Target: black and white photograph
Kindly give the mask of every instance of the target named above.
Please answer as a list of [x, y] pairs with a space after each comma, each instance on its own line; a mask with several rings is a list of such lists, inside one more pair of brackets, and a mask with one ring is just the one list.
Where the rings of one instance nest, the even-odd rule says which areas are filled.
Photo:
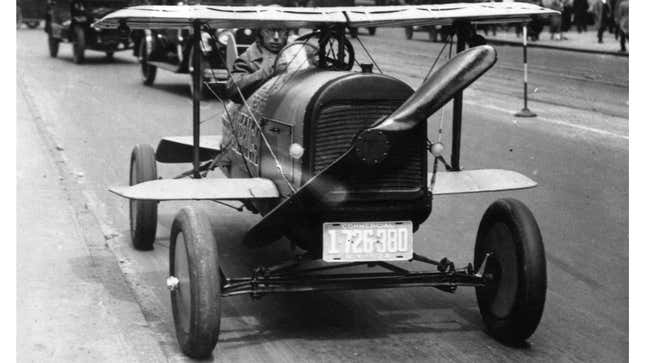
[[3, 5], [8, 32], [15, 11], [15, 62], [6, 71], [8, 123], [9, 170], [15, 165], [14, 191], [15, 216], [5, 221], [9, 230], [11, 295], [6, 319], [11, 321], [6, 360], [20, 362], [617, 362], [637, 361], [638, 340], [630, 340], [630, 330], [644, 322], [637, 290], [640, 256], [638, 219], [630, 209], [640, 203], [630, 191], [643, 184], [633, 180], [639, 160], [630, 116], [630, 73], [629, 0], [16, 0]]

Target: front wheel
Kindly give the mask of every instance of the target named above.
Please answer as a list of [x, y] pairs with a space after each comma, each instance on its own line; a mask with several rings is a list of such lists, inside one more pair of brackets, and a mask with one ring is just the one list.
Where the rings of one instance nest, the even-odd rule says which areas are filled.
[[171, 292], [171, 300], [174, 324], [178, 341], [182, 351], [191, 358], [205, 358], [210, 356], [217, 342], [220, 328], [221, 304], [221, 285], [217, 245], [207, 216], [192, 207], [186, 207], [181, 210], [174, 219], [171, 230], [168, 286]]
[[405, 33], [406, 39], [411, 40], [413, 36], [413, 32], [414, 32], [412, 27], [405, 27]]
[[48, 37], [48, 45], [50, 57], [55, 58], [56, 58], [58, 53], [60, 40], [54, 37], [49, 32]]
[[148, 64], [149, 51], [147, 47], [146, 39], [141, 39], [139, 52], [140, 60], [141, 72], [144, 85], [149, 86], [153, 84], [156, 77], [157, 71], [157, 67], [152, 65]]
[[[156, 235], [158, 202], [154, 200], [130, 200], [130, 229], [132, 242], [135, 249], [140, 250], [152, 250]], [[140, 144], [135, 146], [131, 154], [130, 167], [130, 185], [135, 185], [140, 183], [157, 179], [156, 161], [154, 149], [151, 145], [145, 144]]]
[[475, 289], [479, 307], [484, 323], [489, 334], [503, 343], [512, 344], [523, 342], [533, 334], [541, 319], [545, 302], [547, 281], [545, 254], [540, 230], [530, 210], [520, 201], [513, 199], [500, 199], [493, 203], [486, 211], [480, 223], [476, 240], [474, 265], [480, 267], [486, 257], [484, 276], [487, 280], [486, 285]]
[[74, 63], [79, 64], [83, 63], [85, 59], [84, 54], [86, 46], [85, 32], [82, 26], [76, 25], [74, 28], [73, 56]]

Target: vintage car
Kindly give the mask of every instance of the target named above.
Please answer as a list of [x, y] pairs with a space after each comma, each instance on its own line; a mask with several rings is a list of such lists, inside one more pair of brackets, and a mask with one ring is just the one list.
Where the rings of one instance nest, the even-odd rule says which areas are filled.
[[[430, 41], [435, 42], [439, 41], [444, 42], [448, 41], [450, 37], [454, 32], [453, 27], [449, 24], [444, 25], [416, 26], [409, 26], [404, 28], [406, 38], [411, 40], [415, 32], [419, 31], [424, 32], [428, 32], [429, 38]], [[448, 4], [458, 2], [454, 0], [405, 0], [406, 5], [419, 5], [424, 4], [435, 5]], [[482, 2], [481, 0], [460, 0], [459, 3], [467, 3]]]
[[[138, 46], [134, 53], [140, 61], [143, 83], [149, 86], [154, 83], [158, 68], [181, 74], [189, 74], [192, 69], [192, 57], [193, 31], [189, 29], [146, 29], [142, 31], [133, 31], [133, 37]], [[227, 82], [233, 61], [256, 39], [255, 30], [247, 28], [239, 29], [216, 29], [213, 36], [203, 30], [201, 34], [202, 58], [200, 62], [203, 80], [201, 94], [205, 96], [215, 93], [219, 93]], [[174, 0], [163, 1], [163, 5], [245, 5], [245, 1], [219, 0], [196, 0], [185, 2]], [[190, 91], [193, 92], [192, 77], [187, 77]], [[260, 4], [256, 1], [254, 5]]]
[[[546, 261], [540, 228], [528, 207], [516, 199], [502, 198], [491, 204], [482, 217], [474, 243], [474, 261], [459, 268], [447, 258], [431, 258], [421, 255], [420, 245], [429, 242], [413, 235], [432, 212], [434, 198], [444, 195], [497, 192], [533, 188], [538, 183], [518, 172], [496, 169], [465, 170], [460, 166], [463, 91], [493, 66], [498, 58], [495, 49], [488, 45], [471, 46], [476, 24], [525, 22], [533, 15], [556, 13], [531, 4], [462, 4], [446, 9], [436, 5], [415, 6], [302, 8], [188, 6], [131, 8], [108, 15], [96, 25], [110, 30], [126, 25], [133, 29], [193, 29], [193, 34], [204, 32], [217, 39], [217, 28], [276, 27], [315, 29], [282, 49], [275, 62], [277, 73], [249, 95], [238, 89], [242, 103], [224, 103], [223, 134], [202, 135], [200, 98], [202, 38], [193, 37], [193, 75], [192, 135], [163, 137], [156, 149], [150, 144], [137, 144], [131, 153], [129, 184], [109, 188], [113, 193], [129, 199], [132, 246], [142, 251], [155, 248], [159, 201], [210, 200], [242, 211], [244, 207], [263, 218], [242, 234], [214, 234], [207, 212], [190, 205], [178, 211], [170, 232], [167, 285], [179, 347], [191, 358], [210, 358], [219, 336], [223, 297], [242, 295], [258, 298], [268, 294], [428, 286], [454, 293], [458, 286], [473, 286], [486, 332], [505, 344], [524, 347], [541, 320], [547, 292]], [[429, 75], [416, 91], [400, 79], [371, 71], [371, 64], [362, 64], [358, 71], [352, 43], [346, 37], [347, 28], [380, 26], [399, 27], [450, 23], [455, 29], [457, 54]], [[271, 255], [270, 245], [286, 237], [292, 247], [289, 258], [278, 261], [267, 258], [243, 275], [232, 275], [228, 270], [234, 256], [218, 253], [218, 246], [242, 242], [256, 257]], [[428, 118], [452, 102], [451, 151], [443, 147], [440, 130], [430, 132]], [[192, 168], [178, 175], [158, 178], [158, 163], [192, 163]], [[226, 176], [211, 175], [216, 167]], [[261, 253], [252, 250], [267, 246]]]
[[127, 0], [48, 0], [46, 9], [45, 22], [45, 30], [48, 35], [48, 42], [50, 57], [57, 57], [60, 42], [70, 42], [73, 46], [73, 61], [78, 64], [85, 62], [85, 50], [91, 50], [104, 52], [107, 58], [111, 59], [116, 51], [126, 50], [132, 48], [132, 41], [128, 33], [118, 29], [108, 30], [101, 30], [92, 26], [93, 22], [110, 13], [121, 8], [145, 3], [141, 0], [137, 1]]
[[23, 22], [28, 28], [34, 29], [38, 27], [41, 20], [45, 18], [46, 0], [17, 0], [16, 6], [17, 14], [17, 25], [20, 26]]

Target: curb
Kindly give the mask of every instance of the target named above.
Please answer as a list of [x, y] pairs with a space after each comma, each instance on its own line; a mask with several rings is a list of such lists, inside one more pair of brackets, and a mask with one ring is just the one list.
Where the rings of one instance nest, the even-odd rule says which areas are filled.
[[[597, 50], [590, 49], [569, 47], [535, 43], [529, 43], [527, 48], [539, 48], [559, 50], [575, 52], [594, 54], [598, 54], [615, 56], [622, 57], [629, 57], [629, 53], [616, 52]], [[514, 41], [502, 40], [498, 39], [486, 38], [486, 41], [490, 44], [502, 45], [517, 46], [521, 47], [523, 43], [519, 41]]]

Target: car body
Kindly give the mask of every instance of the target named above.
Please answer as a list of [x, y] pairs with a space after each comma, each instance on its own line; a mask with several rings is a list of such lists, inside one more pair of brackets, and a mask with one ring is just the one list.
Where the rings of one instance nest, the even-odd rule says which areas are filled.
[[[215, 237], [206, 213], [189, 205], [178, 212], [171, 227], [167, 286], [170, 291], [177, 338], [184, 353], [195, 358], [210, 357], [219, 335], [222, 297], [248, 294], [257, 299], [265, 294], [321, 291], [431, 286], [451, 293], [459, 286], [475, 286], [479, 308], [488, 332], [501, 342], [517, 344], [532, 336], [541, 319], [546, 296], [546, 262], [540, 229], [528, 208], [516, 199], [499, 199], [483, 215], [476, 238], [473, 264], [458, 268], [446, 258], [437, 261], [414, 253], [413, 233], [430, 215], [433, 198], [442, 195], [513, 190], [536, 187], [536, 182], [516, 172], [496, 169], [463, 170], [460, 165], [462, 91], [494, 65], [498, 55], [491, 45], [479, 45], [466, 49], [476, 23], [525, 21], [530, 15], [554, 13], [536, 6], [455, 4], [446, 10], [434, 6], [366, 8], [181, 7], [127, 9], [102, 19], [99, 25], [109, 29], [125, 23], [138, 28], [185, 29], [192, 26], [194, 34], [205, 31], [215, 38], [214, 27], [309, 27], [315, 30], [282, 49], [274, 66], [287, 65], [239, 104], [224, 103], [223, 135], [200, 135], [200, 98], [193, 94], [193, 136], [163, 137], [156, 149], [146, 144], [136, 145], [131, 153], [129, 186], [113, 187], [109, 190], [130, 200], [130, 231], [134, 248], [146, 251], [155, 247], [158, 202], [174, 200], [211, 200], [241, 210], [227, 201], [239, 201], [250, 211], [263, 217], [236, 241], [228, 235]], [[351, 27], [427, 25], [452, 24], [457, 30], [456, 55], [429, 75], [416, 91], [397, 78], [372, 72], [369, 66], [354, 71], [354, 50], [345, 33]], [[285, 237], [291, 242], [293, 258], [275, 265], [255, 267], [246, 277], [228, 277], [219, 263], [218, 243], [242, 243], [251, 249], [268, 246]], [[450, 161], [443, 158], [443, 144], [428, 139], [427, 119], [451, 101], [453, 108]], [[192, 163], [191, 170], [164, 180], [157, 175], [157, 163]], [[432, 265], [436, 270], [419, 270], [393, 262]], [[201, 57], [200, 39], [193, 38], [193, 60]], [[202, 72], [193, 68], [194, 86], [201, 83]], [[218, 167], [226, 178], [210, 175]]]

